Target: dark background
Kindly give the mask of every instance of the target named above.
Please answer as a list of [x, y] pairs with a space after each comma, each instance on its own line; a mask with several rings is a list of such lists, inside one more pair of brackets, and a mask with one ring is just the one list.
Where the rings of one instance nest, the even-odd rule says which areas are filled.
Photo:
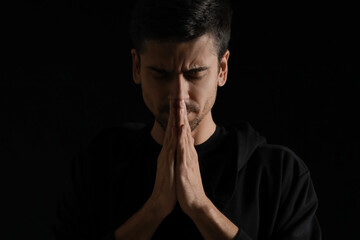
[[[102, 129], [130, 121], [152, 120], [143, 103], [139, 87], [131, 81], [131, 45], [128, 33], [128, 24], [131, 7], [125, 5], [123, 1], [34, 1], [13, 1], [12, 5], [0, 7], [1, 26], [0, 125], [1, 226], [0, 239], [49, 239], [55, 215], [56, 202], [64, 185], [70, 161], [80, 144], [90, 139]], [[213, 109], [214, 118], [218, 124], [235, 124], [241, 121], [248, 121], [272, 143], [286, 145], [295, 151], [310, 168], [319, 200], [318, 217], [322, 226], [324, 239], [359, 239], [358, 226], [360, 196], [359, 185], [359, 152], [360, 144], [358, 123], [360, 79], [358, 23], [356, 8], [347, 4], [335, 5], [299, 2], [275, 5], [236, 4], [230, 50], [230, 71], [227, 85], [219, 90], [218, 100]]]

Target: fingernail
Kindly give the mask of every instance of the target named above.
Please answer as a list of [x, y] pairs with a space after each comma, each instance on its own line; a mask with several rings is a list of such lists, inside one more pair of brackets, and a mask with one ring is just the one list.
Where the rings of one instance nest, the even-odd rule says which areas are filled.
[[183, 100], [181, 100], [181, 105], [184, 109], [185, 105], [185, 101]]

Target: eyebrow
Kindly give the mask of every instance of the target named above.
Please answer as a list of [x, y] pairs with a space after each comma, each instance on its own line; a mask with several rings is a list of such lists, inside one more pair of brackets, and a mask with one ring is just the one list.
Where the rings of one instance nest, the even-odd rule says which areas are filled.
[[[210, 68], [208, 67], [203, 66], [201, 67], [197, 67], [191, 68], [187, 70], [184, 71], [184, 73], [196, 73], [208, 70]], [[169, 73], [168, 71], [157, 67], [149, 66], [147, 68], [153, 71], [160, 73]]]
[[210, 68], [208, 67], [202, 66], [204, 67], [197, 67], [191, 68], [188, 70], [183, 71], [186, 73], [196, 73], [208, 70]]

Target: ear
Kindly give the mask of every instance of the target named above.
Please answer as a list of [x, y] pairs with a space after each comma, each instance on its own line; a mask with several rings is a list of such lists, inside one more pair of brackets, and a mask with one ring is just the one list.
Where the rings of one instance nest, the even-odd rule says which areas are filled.
[[132, 63], [133, 81], [137, 84], [141, 84], [140, 69], [140, 62], [139, 55], [136, 50], [137, 49], [132, 49], [131, 51], [132, 59]]
[[218, 86], [220, 87], [224, 86], [227, 80], [228, 68], [228, 61], [230, 54], [229, 50], [228, 49], [222, 58], [220, 62], [220, 66], [218, 78]]

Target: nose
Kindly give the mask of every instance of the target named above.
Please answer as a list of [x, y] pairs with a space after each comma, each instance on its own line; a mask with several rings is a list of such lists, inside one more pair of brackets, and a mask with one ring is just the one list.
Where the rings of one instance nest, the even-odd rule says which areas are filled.
[[176, 74], [173, 78], [170, 85], [169, 98], [169, 99], [180, 100], [185, 100], [189, 98], [189, 82], [184, 78], [183, 74]]

